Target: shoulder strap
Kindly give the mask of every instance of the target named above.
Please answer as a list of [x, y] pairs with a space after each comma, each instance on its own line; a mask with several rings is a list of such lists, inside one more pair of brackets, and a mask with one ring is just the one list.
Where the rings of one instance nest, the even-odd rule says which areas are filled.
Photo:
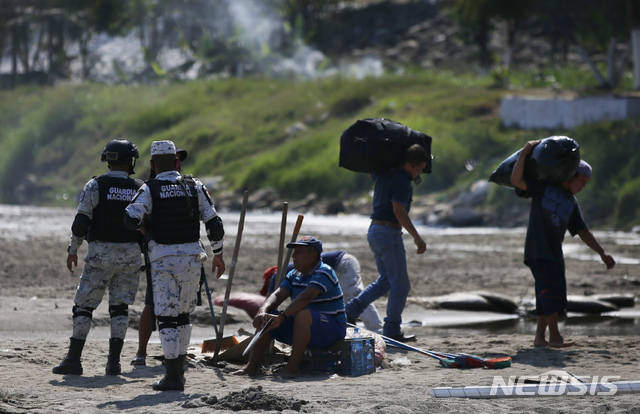
[[[195, 180], [194, 182], [192, 175], [180, 175], [177, 179], [178, 184], [181, 186], [185, 194], [186, 199], [189, 212], [190, 216], [190, 218], [193, 218], [193, 211], [191, 203], [191, 199], [187, 190], [186, 185], [188, 184], [192, 185], [195, 184]], [[186, 182], [187, 184], [184, 183]]]

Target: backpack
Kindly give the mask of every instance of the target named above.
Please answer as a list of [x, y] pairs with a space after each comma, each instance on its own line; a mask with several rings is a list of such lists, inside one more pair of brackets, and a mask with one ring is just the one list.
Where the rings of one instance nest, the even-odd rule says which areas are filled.
[[427, 164], [423, 171], [425, 173], [432, 173], [432, 163], [431, 146], [432, 138], [425, 134], [414, 130], [400, 123], [385, 118], [367, 118], [356, 122], [343, 132], [340, 139], [340, 145], [339, 166], [355, 172], [372, 173], [380, 173], [403, 163], [404, 151], [413, 144], [419, 144], [425, 149], [428, 155]]

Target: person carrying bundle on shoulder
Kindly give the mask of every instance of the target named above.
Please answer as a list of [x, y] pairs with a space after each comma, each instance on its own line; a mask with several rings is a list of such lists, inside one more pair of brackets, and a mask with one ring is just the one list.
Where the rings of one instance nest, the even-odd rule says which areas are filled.
[[159, 326], [159, 335], [165, 359], [166, 376], [153, 384], [153, 390], [184, 390], [184, 365], [191, 335], [190, 315], [196, 307], [198, 284], [201, 274], [201, 264], [207, 259], [204, 247], [200, 240], [200, 220], [204, 221], [213, 252], [212, 271], [218, 278], [224, 273], [223, 246], [224, 229], [222, 221], [215, 210], [213, 202], [205, 186], [196, 178], [181, 175], [177, 170], [178, 161], [175, 144], [171, 141], [154, 141], [151, 145], [151, 167], [158, 175], [143, 185], [126, 209], [125, 222], [127, 227], [149, 233], [148, 252], [151, 270], [154, 310]]
[[[524, 174], [526, 157], [541, 141], [529, 141], [524, 146], [513, 168], [511, 180], [519, 197], [531, 198], [531, 205], [525, 243], [525, 263], [530, 269], [535, 280], [537, 325], [534, 346], [566, 347], [572, 346], [576, 343], [563, 338], [558, 328], [558, 314], [567, 309], [567, 294], [565, 272], [565, 266], [562, 245], [567, 229], [573, 237], [577, 234], [586, 245], [600, 255], [601, 259], [608, 269], [615, 267], [615, 260], [604, 250], [584, 221], [576, 196], [585, 186], [591, 178], [592, 169], [587, 162], [580, 160], [576, 173], [566, 181], [558, 183], [530, 178]], [[549, 341], [545, 340], [547, 327], [549, 331]]]
[[383, 327], [383, 335], [401, 342], [416, 341], [415, 335], [405, 335], [401, 330], [402, 315], [411, 286], [407, 268], [406, 252], [402, 236], [403, 227], [412, 237], [417, 248], [417, 254], [423, 254], [428, 247], [413, 225], [408, 214], [411, 206], [413, 193], [412, 182], [419, 182], [419, 177], [426, 167], [429, 155], [421, 145], [415, 144], [406, 149], [401, 166], [372, 176], [375, 182], [372, 219], [367, 238], [375, 259], [379, 277], [363, 291], [346, 305], [348, 319], [355, 321], [369, 305], [379, 298], [388, 293], [387, 311]]

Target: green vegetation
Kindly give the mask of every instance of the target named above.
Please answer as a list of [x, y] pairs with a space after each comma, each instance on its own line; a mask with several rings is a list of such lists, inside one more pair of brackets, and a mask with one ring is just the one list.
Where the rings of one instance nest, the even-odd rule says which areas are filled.
[[[49, 191], [38, 203], [75, 206], [74, 196], [91, 176], [102, 173], [106, 166], [100, 162], [100, 153], [109, 140], [125, 136], [140, 147], [141, 158], [137, 167], [137, 177], [147, 177], [150, 143], [155, 140], [170, 139], [190, 152], [183, 171], [199, 176], [222, 176], [222, 188], [253, 191], [272, 185], [287, 199], [302, 198], [312, 191], [325, 198], [352, 198], [366, 194], [372, 188], [367, 176], [338, 168], [339, 138], [344, 130], [359, 118], [387, 117], [433, 136], [434, 171], [417, 189], [418, 194], [441, 195], [464, 188], [474, 181], [487, 178], [499, 163], [529, 140], [554, 135], [568, 135], [579, 142], [583, 156], [593, 165], [595, 172], [592, 182], [579, 197], [584, 208], [598, 224], [625, 228], [640, 223], [638, 208], [640, 165], [640, 121], [608, 122], [584, 126], [571, 131], [523, 131], [501, 129], [498, 114], [500, 99], [507, 91], [493, 87], [491, 78], [455, 77], [444, 74], [414, 73], [402, 76], [390, 75], [358, 81], [336, 78], [299, 82], [257, 79], [229, 79], [165, 85], [127, 87], [89, 84], [51, 88], [26, 88], [0, 93], [0, 163], [1, 202], [13, 202], [14, 190], [28, 174]], [[490, 202], [496, 205], [513, 201], [513, 193], [494, 185]], [[70, 194], [66, 201], [60, 194]]]

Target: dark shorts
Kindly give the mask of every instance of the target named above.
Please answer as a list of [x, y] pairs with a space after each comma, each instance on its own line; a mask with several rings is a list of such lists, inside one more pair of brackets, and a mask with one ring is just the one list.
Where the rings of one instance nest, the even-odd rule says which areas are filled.
[[[333, 318], [322, 313], [314, 309], [310, 309], [313, 320], [311, 328], [311, 337], [307, 347], [311, 349], [325, 349], [329, 347], [339, 340], [345, 338], [346, 334], [346, 326], [340, 323]], [[269, 332], [273, 339], [292, 346], [293, 340], [293, 332], [295, 315], [289, 317], [277, 328]]]
[[562, 312], [566, 310], [567, 306], [567, 293], [565, 273], [558, 263], [552, 261], [539, 259], [537, 260], [529, 260], [525, 263], [531, 270], [535, 281], [536, 303], [536, 315], [541, 316], [547, 316], [557, 312]]
[[[204, 266], [202, 266], [201, 271], [201, 277], [199, 283], [199, 289], [197, 293], [197, 301], [196, 306], [201, 306], [202, 304], [201, 292], [202, 286], [204, 282], [205, 274]], [[150, 305], [151, 303], [149, 299], [153, 297], [150, 285], [147, 285], [145, 296], [144, 304], [146, 305]]]

